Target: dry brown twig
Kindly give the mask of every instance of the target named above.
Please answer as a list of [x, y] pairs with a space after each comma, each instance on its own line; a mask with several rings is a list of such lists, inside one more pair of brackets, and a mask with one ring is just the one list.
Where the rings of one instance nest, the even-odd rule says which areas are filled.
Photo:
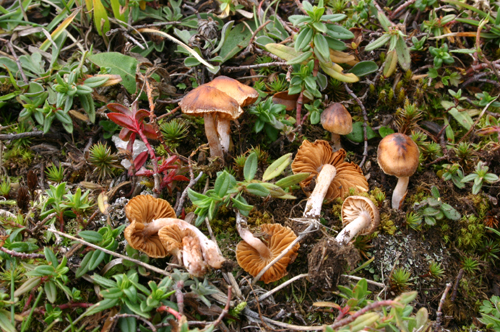
[[446, 287], [440, 300], [437, 313], [436, 314], [435, 330], [436, 328], [436, 331], [441, 324], [442, 316], [442, 307], [445, 301], [447, 295], [452, 285], [451, 283], [447, 283], [446, 286]]

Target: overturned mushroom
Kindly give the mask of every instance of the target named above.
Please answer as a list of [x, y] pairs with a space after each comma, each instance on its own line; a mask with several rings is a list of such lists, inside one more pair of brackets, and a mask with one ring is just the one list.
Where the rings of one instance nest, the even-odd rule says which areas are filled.
[[385, 174], [395, 176], [399, 179], [393, 192], [392, 201], [392, 208], [398, 210], [401, 206], [405, 198], [409, 181], [409, 177], [414, 174], [419, 164], [419, 149], [415, 142], [407, 135], [399, 133], [394, 133], [383, 138], [379, 144], [377, 154], [377, 160], [379, 165]]
[[[246, 228], [242, 227], [241, 223], [237, 223], [238, 231], [243, 240], [237, 245], [236, 252], [236, 257], [239, 265], [247, 272], [255, 277], [267, 265], [275, 258], [281, 254], [297, 237], [292, 230], [279, 224], [265, 224], [260, 227], [260, 231], [265, 239], [266, 244], [261, 240], [257, 238]], [[275, 263], [262, 275], [261, 280], [267, 284], [280, 279], [286, 275], [286, 269], [289, 264], [295, 260], [300, 244], [297, 243], [291, 250]]]
[[164, 218], [176, 218], [175, 212], [168, 202], [164, 200], [158, 199], [148, 195], [141, 195], [135, 197], [129, 201], [125, 208], [126, 215], [131, 224], [125, 230], [124, 235], [126, 240], [132, 247], [145, 253], [150, 257], [159, 258], [167, 256], [168, 252], [162, 244], [158, 236], [158, 232], [163, 226], [155, 219]]
[[342, 206], [342, 223], [344, 227], [342, 231], [336, 237], [337, 242], [342, 245], [348, 243], [357, 235], [367, 235], [373, 233], [379, 225], [380, 220], [378, 208], [375, 205], [370, 199], [362, 196], [348, 196], [345, 200]]
[[[339, 197], [344, 198], [349, 192], [349, 188], [355, 188], [356, 191], [361, 192], [368, 190], [368, 184], [359, 166], [353, 163], [344, 162], [345, 154], [345, 150], [341, 149], [337, 152], [333, 152], [328, 142], [322, 140], [318, 140], [313, 143], [306, 140], [302, 144], [291, 166], [292, 170], [295, 174], [303, 172], [310, 173], [310, 176], [300, 183], [301, 186], [306, 194], [310, 195], [304, 213], [304, 217], [315, 217], [320, 215], [322, 205], [324, 200], [329, 202]], [[311, 194], [311, 187], [312, 181], [316, 176], [314, 189]]]
[[[227, 76], [219, 76], [205, 85], [215, 88], [225, 93], [236, 100], [241, 107], [244, 107], [253, 104], [258, 98], [258, 93], [255, 89]], [[217, 120], [217, 128], [222, 148], [226, 153], [228, 152], [230, 143], [230, 121], [235, 120], [243, 113], [242, 109], [240, 108], [238, 113], [228, 114], [219, 113]]]

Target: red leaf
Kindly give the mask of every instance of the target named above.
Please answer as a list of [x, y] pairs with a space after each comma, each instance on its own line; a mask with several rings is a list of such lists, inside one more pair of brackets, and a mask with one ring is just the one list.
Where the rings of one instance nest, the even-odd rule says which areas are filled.
[[131, 110], [124, 106], [118, 103], [111, 103], [107, 105], [107, 108], [112, 111], [115, 112], [121, 113], [130, 116], [128, 117], [133, 117], [133, 113]]
[[151, 176], [153, 175], [153, 171], [149, 170], [147, 170], [147, 169], [143, 167], [143, 168], [138, 171], [135, 175], [138, 176]]
[[137, 123], [133, 118], [132, 120], [129, 116], [119, 113], [108, 113], [107, 115], [110, 120], [122, 127], [137, 132]]
[[133, 132], [126, 128], [122, 128], [119, 135], [119, 138], [124, 141], [129, 141], [130, 137]]
[[173, 177], [172, 180], [175, 181], [189, 181], [191, 180], [186, 177], [182, 175], [177, 175]]
[[158, 138], [158, 136], [152, 125], [148, 124], [144, 124], [143, 128], [143, 132], [144, 134], [147, 138], [157, 140]]
[[148, 157], [148, 153], [149, 152], [145, 151], [141, 153], [135, 158], [134, 163], [135, 169], [140, 169], [144, 164], [147, 161]]
[[141, 109], [136, 112], [134, 116], [137, 121], [137, 122], [141, 123], [143, 119], [150, 116], [150, 112], [144, 109]]

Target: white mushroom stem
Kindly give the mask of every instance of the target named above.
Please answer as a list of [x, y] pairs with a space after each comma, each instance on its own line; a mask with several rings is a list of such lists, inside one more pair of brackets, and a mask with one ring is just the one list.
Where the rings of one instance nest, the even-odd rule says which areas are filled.
[[187, 236], [182, 239], [183, 247], [183, 263], [187, 270], [190, 274], [197, 277], [201, 277], [206, 274], [207, 270], [207, 263], [203, 259], [202, 251], [198, 243], [197, 239]]
[[405, 199], [408, 185], [409, 181], [409, 177], [398, 177], [398, 181], [396, 186], [393, 192], [392, 201], [392, 208], [398, 210], [399, 210], [401, 206], [404, 199]]
[[182, 230], [189, 229], [193, 231], [196, 235], [199, 240], [204, 260], [212, 267], [217, 269], [221, 268], [222, 264], [226, 259], [218, 253], [216, 244], [211, 240], [196, 227], [186, 222], [186, 221], [174, 218], [161, 218], [154, 221], [150, 224], [164, 225], [161, 228], [165, 226], [172, 225], [176, 225]]
[[343, 230], [337, 235], [336, 240], [341, 245], [349, 243], [361, 230], [369, 226], [371, 222], [371, 218], [370, 214], [366, 211], [362, 211], [359, 216], [343, 228]]
[[319, 174], [316, 179], [316, 185], [314, 189], [307, 202], [306, 207], [304, 213], [304, 217], [316, 217], [320, 215], [323, 202], [329, 187], [332, 181], [336, 175], [336, 169], [333, 165], [325, 164], [322, 168]]
[[237, 230], [241, 238], [248, 244], [255, 249], [259, 253], [261, 257], [266, 258], [271, 258], [272, 254], [268, 247], [259, 239], [254, 236], [246, 227], [242, 227], [244, 222], [246, 224], [240, 216], [237, 220]]
[[205, 127], [205, 131], [210, 149], [210, 153], [211, 157], [219, 157], [222, 159], [224, 155], [218, 136], [217, 131], [215, 119], [214, 115], [209, 113], [205, 113], [204, 118]]
[[339, 134], [331, 133], [332, 149], [333, 151], [337, 151], [341, 149], [342, 148], [341, 143], [341, 138]]
[[230, 141], [230, 133], [231, 135], [230, 128], [230, 119], [224, 118], [219, 117], [217, 121], [217, 130], [219, 137], [220, 144], [225, 154], [229, 151]]

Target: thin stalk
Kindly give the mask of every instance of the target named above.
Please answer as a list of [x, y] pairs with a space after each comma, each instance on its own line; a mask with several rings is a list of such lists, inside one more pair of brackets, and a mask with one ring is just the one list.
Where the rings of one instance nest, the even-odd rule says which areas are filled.
[[303, 102], [303, 91], [301, 91], [297, 100], [296, 105], [296, 125], [297, 127], [301, 125], [301, 113]]
[[24, 332], [25, 330], [29, 325], [34, 311], [36, 307], [37, 307], [43, 293], [43, 291], [40, 291], [35, 301], [27, 319], [23, 325], [22, 326], [21, 332]]
[[151, 158], [153, 162], [152, 164], [153, 168], [154, 188], [155, 193], [160, 193], [160, 178], [158, 170], [158, 164], [156, 156], [153, 149], [152, 148], [142, 130], [139, 130], [138, 132], [141, 138], [141, 139], [145, 144], [148, 150], [150, 157]]
[[14, 300], [15, 286], [14, 281], [15, 283], [14, 272], [15, 274], [16, 264], [17, 262], [15, 257], [13, 257], [11, 269], [11, 294], [10, 301], [12, 302], [11, 307], [11, 320], [14, 327], [15, 325], [15, 305]]

